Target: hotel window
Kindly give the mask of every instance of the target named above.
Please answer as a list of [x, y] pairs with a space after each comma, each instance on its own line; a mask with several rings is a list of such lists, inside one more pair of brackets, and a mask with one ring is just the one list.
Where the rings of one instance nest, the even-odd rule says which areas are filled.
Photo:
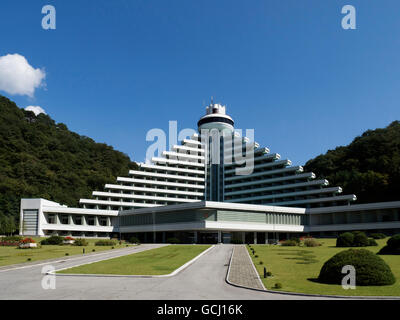
[[91, 226], [95, 225], [95, 217], [91, 216], [90, 216], [88, 217], [87, 218], [87, 224], [89, 225], [93, 225]]
[[60, 217], [61, 224], [67, 224], [69, 223], [69, 219], [68, 215], [61, 215], [61, 219]]
[[56, 224], [56, 218], [55, 214], [48, 214], [48, 218], [47, 219], [49, 224]]
[[73, 216], [73, 220], [75, 225], [82, 225], [82, 216]]
[[102, 226], [107, 226], [107, 217], [100, 217], [99, 220], [99, 224]]

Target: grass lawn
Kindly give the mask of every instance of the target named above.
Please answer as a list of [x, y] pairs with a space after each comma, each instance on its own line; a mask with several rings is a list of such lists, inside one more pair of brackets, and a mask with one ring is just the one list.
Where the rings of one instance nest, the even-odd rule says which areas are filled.
[[[258, 258], [254, 257], [248, 247], [249, 252], [255, 266], [266, 288], [274, 290], [273, 287], [276, 283], [282, 283], [281, 291], [298, 292], [314, 294], [344, 295], [375, 296], [400, 296], [400, 256], [392, 255], [379, 255], [390, 267], [397, 280], [394, 285], [386, 286], [359, 286], [354, 290], [350, 289], [346, 290], [339, 285], [331, 285], [318, 283], [314, 281], [318, 276], [321, 268], [325, 261], [337, 253], [349, 249], [347, 248], [335, 248], [336, 239], [316, 239], [323, 245], [318, 247], [289, 247], [269, 245], [251, 245], [255, 250], [255, 254]], [[375, 253], [386, 244], [387, 239], [377, 240], [378, 246], [365, 248]], [[264, 266], [272, 273], [272, 277], [263, 278], [263, 270]], [[258, 263], [262, 261], [262, 266]]]
[[160, 275], [169, 274], [198, 255], [211, 246], [207, 245], [170, 245], [163, 247], [149, 250], [129, 255], [80, 266], [60, 271], [59, 273], [76, 274], [107, 274], [130, 275]]
[[[69, 245], [44, 245], [40, 248], [24, 249], [20, 249], [16, 247], [12, 247], [0, 246], [0, 266], [22, 263], [27, 262], [29, 257], [31, 259], [29, 262], [50, 259], [64, 257], [68, 252], [69, 256], [73, 255], [82, 254], [83, 248], [85, 248], [85, 253], [91, 253], [93, 249], [97, 252], [103, 251], [111, 249], [111, 246], [95, 246], [94, 243], [100, 239], [85, 239], [89, 242], [89, 246], [84, 247]], [[124, 248], [126, 247], [126, 244], [119, 245], [118, 242], [114, 247], [115, 249]], [[34, 238], [35, 241], [39, 243], [43, 239], [38, 238]]]

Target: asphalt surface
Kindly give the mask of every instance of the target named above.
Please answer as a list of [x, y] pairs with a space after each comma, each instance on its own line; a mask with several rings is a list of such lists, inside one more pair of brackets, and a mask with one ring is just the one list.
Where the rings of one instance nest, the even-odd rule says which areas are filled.
[[42, 282], [44, 276], [41, 269], [50, 263], [57, 270], [63, 268], [76, 266], [88, 262], [92, 262], [142, 251], [163, 246], [162, 244], [143, 244], [137, 247], [105, 252], [94, 255], [82, 256], [56, 260], [49, 262], [0, 270], [0, 299], [22, 299], [26, 300], [35, 299], [48, 299], [52, 300], [65, 299], [81, 300], [100, 299], [109, 300], [114, 299], [165, 300], [185, 300], [189, 299], [202, 300], [239, 300], [268, 299], [272, 300], [293, 299], [317, 299], [312, 297], [267, 293], [231, 286], [225, 280], [233, 245], [218, 245], [173, 277], [153, 278], [72, 276], [56, 276], [55, 289], [42, 289]]

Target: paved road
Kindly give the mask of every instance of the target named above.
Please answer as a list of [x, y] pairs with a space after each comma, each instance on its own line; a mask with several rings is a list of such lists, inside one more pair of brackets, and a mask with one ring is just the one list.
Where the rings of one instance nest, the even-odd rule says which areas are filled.
[[[208, 300], [217, 299], [230, 299], [234, 300], [253, 299], [310, 299], [306, 297], [259, 292], [231, 286], [225, 282], [227, 270], [233, 246], [229, 245], [218, 245], [174, 277], [162, 278], [99, 277], [63, 276], [56, 276], [56, 289], [45, 290], [40, 286], [43, 277], [41, 273], [43, 265], [39, 265], [10, 270], [0, 270], [0, 299], [134, 299], [172, 299], [176, 300], [195, 299], [204, 299]], [[108, 258], [158, 247], [163, 245], [149, 244], [144, 244], [135, 248], [120, 250], [116, 252], [108, 252], [101, 256], [100, 255], [72, 258], [64, 262], [51, 262], [56, 269], [68, 267], [103, 258]]]

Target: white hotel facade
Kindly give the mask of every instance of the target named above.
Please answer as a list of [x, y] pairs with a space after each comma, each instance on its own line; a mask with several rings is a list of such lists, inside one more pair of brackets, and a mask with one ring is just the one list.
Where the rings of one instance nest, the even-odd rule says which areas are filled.
[[[245, 137], [240, 137], [234, 130], [234, 121], [226, 112], [226, 107], [212, 103], [206, 109], [206, 114], [198, 122], [199, 133], [185, 139], [168, 151], [164, 151], [160, 157], [153, 157], [150, 164], [141, 163], [138, 170], [130, 170], [127, 177], [118, 177], [114, 183], [106, 184], [103, 191], [93, 191], [92, 199], [80, 199], [81, 208], [71, 208], [43, 199], [21, 199], [21, 234], [45, 236], [55, 234], [79, 237], [108, 237], [114, 235], [124, 238], [135, 236], [146, 242], [164, 242], [171, 237], [176, 237], [186, 243], [228, 243], [234, 240], [248, 242], [265, 243], [305, 234], [329, 236], [347, 230], [381, 231], [390, 234], [400, 231], [400, 202], [390, 202], [363, 204], [353, 204], [357, 196], [343, 194], [340, 186], [330, 186], [326, 179], [318, 178], [311, 172], [305, 172], [301, 166], [293, 166], [290, 161]], [[240, 162], [232, 150], [239, 150]], [[207, 136], [203, 133], [208, 131], [213, 138]]]

